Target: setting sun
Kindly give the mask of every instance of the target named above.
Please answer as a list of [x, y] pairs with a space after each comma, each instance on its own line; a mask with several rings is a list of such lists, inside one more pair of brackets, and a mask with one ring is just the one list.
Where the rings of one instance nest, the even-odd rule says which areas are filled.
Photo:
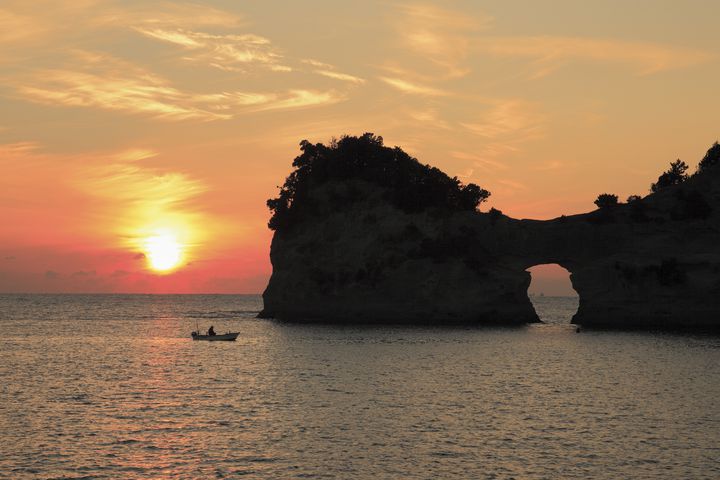
[[174, 235], [168, 233], [164, 233], [147, 238], [144, 245], [147, 258], [149, 265], [153, 270], [160, 271], [166, 271], [172, 269], [177, 266], [180, 262], [182, 254], [182, 247], [179, 243]]

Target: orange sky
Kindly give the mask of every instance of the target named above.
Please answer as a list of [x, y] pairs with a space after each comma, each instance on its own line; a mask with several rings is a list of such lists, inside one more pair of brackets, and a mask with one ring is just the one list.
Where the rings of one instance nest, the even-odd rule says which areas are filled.
[[[337, 2], [274, 2], [32, 1], [5, 0], [0, 11], [0, 292], [196, 292], [249, 293], [262, 291], [270, 272], [266, 201], [287, 174], [302, 138], [323, 142], [334, 136], [372, 131], [428, 163], [492, 191], [491, 205], [515, 217], [544, 218], [590, 210], [597, 193], [642, 194], [669, 162], [679, 157], [694, 165], [718, 136], [720, 50], [715, 25], [720, 3], [706, 0], [571, 1]], [[147, 239], [172, 237], [179, 264], [164, 272], [153, 269]], [[549, 288], [554, 288], [557, 271], [545, 271]]]

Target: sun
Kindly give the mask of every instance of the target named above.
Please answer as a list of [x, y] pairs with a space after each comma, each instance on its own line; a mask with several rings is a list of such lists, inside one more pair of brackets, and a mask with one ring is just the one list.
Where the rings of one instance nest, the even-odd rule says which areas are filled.
[[182, 257], [182, 246], [174, 235], [170, 233], [162, 233], [153, 236], [147, 237], [144, 242], [144, 248], [149, 265], [153, 269], [161, 272], [170, 270], [179, 265]]

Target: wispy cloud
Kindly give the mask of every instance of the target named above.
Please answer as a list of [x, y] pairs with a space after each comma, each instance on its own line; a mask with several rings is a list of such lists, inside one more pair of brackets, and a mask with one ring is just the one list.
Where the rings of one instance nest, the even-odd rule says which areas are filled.
[[152, 210], [176, 207], [206, 191], [207, 187], [199, 181], [191, 178], [185, 174], [176, 172], [162, 173], [133, 164], [121, 163], [116, 163], [105, 166], [95, 167], [81, 172], [77, 181], [77, 186], [96, 197], [108, 198], [119, 202], [125, 205], [142, 205], [153, 204]]
[[333, 65], [313, 59], [302, 59], [301, 62], [302, 63], [318, 68], [328, 70], [332, 70], [335, 68]]
[[292, 71], [291, 67], [281, 63], [283, 57], [267, 38], [252, 34], [216, 34], [187, 30], [180, 28], [159, 28], [135, 27], [136, 31], [148, 37], [179, 46], [188, 51], [183, 58], [190, 61], [202, 62], [219, 69], [231, 71], [240, 71], [251, 66], [261, 65], [275, 71]]
[[227, 92], [208, 95], [198, 95], [195, 99], [219, 111], [235, 111], [245, 113], [277, 110], [298, 109], [331, 104], [339, 102], [345, 99], [344, 95], [335, 91], [323, 91], [298, 89], [280, 93]]
[[29, 16], [18, 14], [5, 9], [0, 9], [0, 44], [9, 44], [25, 38], [32, 37], [46, 30], [41, 23]]
[[[100, 152], [68, 155], [44, 152], [38, 144], [31, 142], [19, 142], [8, 144], [0, 144], [0, 166], [14, 175], [15, 181], [40, 184], [51, 183], [60, 191], [64, 188], [62, 197], [70, 196], [67, 189], [88, 194], [97, 199], [101, 198], [114, 201], [119, 206], [128, 207], [133, 205], [151, 203], [165, 207], [175, 207], [184, 205], [187, 201], [196, 197], [208, 189], [204, 183], [183, 173], [162, 171], [138, 161], [154, 157], [158, 154], [152, 150], [141, 148], [131, 148], [114, 152]], [[19, 185], [13, 188], [19, 196], [31, 198], [37, 193], [23, 185]], [[0, 185], [4, 188], [11, 186], [3, 181]], [[35, 171], [35, 176], [26, 174]], [[22, 198], [18, 197], [18, 201], [22, 204]], [[64, 172], [60, 179], [59, 172]]]
[[569, 62], [586, 61], [628, 64], [637, 74], [646, 75], [674, 69], [686, 68], [713, 60], [717, 55], [705, 50], [648, 42], [586, 37], [575, 37], [551, 35], [523, 36], [509, 36], [487, 35], [485, 31], [492, 27], [494, 19], [484, 12], [475, 12], [471, 15], [427, 4], [412, 4], [398, 6], [391, 21], [402, 46], [408, 51], [421, 56], [443, 69], [441, 75], [446, 78], [461, 76], [469, 72], [466, 63], [468, 58], [482, 54], [503, 57], [527, 58], [532, 62], [530, 78], [538, 78], [548, 75]]
[[[182, 60], [200, 62], [223, 71], [244, 72], [259, 66], [275, 72], [292, 72], [298, 67], [288, 65], [296, 62], [288, 61], [277, 47], [267, 38], [250, 33], [238, 34], [219, 34], [191, 30], [178, 25], [177, 21], [172, 25], [159, 25], [145, 21], [143, 25], [132, 27], [135, 31], [147, 37], [182, 47], [185, 51]], [[364, 84], [366, 79], [339, 71], [332, 65], [312, 59], [301, 59], [299, 62], [313, 67], [313, 73], [344, 82], [355, 84]]]
[[134, 162], [154, 157], [158, 155], [158, 153], [152, 150], [147, 149], [135, 148], [136, 149], [131, 149], [120, 152], [114, 155], [115, 159], [122, 162]]
[[379, 77], [379, 79], [394, 88], [404, 93], [426, 96], [447, 96], [451, 94], [446, 91], [433, 87], [421, 84], [398, 78], [390, 77]]
[[[22, 2], [12, 2], [13, 12], [0, 8], [0, 45], [17, 40], [23, 35], [35, 35], [38, 30], [49, 31], [50, 38], [61, 36], [72, 40], [44, 47], [42, 61], [23, 60], [27, 66], [4, 72], [0, 78], [5, 89], [14, 91], [16, 97], [42, 104], [112, 111], [168, 121], [202, 121], [225, 120], [251, 112], [288, 110], [333, 104], [347, 99], [347, 92], [331, 89], [320, 90], [309, 86], [305, 80], [296, 76], [282, 75], [282, 79], [264, 83], [267, 88], [237, 89], [236, 76], [211, 74], [212, 69], [265, 75], [269, 72], [291, 73], [296, 69], [308, 71], [298, 60], [287, 61], [280, 49], [267, 38], [240, 30], [248, 27], [242, 16], [200, 5], [166, 2], [149, 6], [142, 4], [117, 7], [102, 1], [85, 0], [81, 9], [75, 2], [64, 7], [47, 2], [47, 13], [30, 16], [20, 14], [29, 10]], [[83, 45], [102, 37], [139, 34], [149, 42], [161, 42], [171, 45], [177, 54], [173, 56], [164, 55], [151, 66], [141, 59], [121, 59], [117, 55], [70, 48], [66, 45]], [[186, 61], [206, 68], [205, 75], [214, 75], [213, 81], [193, 85], [166, 64]], [[352, 86], [366, 83], [361, 77], [340, 71], [330, 64], [314, 62], [312, 73]], [[79, 27], [66, 32], [63, 26], [67, 19], [76, 17], [83, 11], [83, 21]], [[0, 55], [0, 63], [9, 59], [8, 55]], [[207, 85], [214, 85], [208, 92]]]
[[512, 136], [517, 140], [522, 139], [536, 138], [542, 136], [542, 116], [536, 111], [536, 107], [532, 103], [519, 99], [510, 99], [506, 100], [494, 100], [489, 111], [479, 115], [480, 121], [459, 123], [469, 131], [477, 135], [491, 139]]
[[[521, 151], [522, 144], [531, 140], [542, 138], [544, 134], [544, 115], [539, 112], [535, 104], [519, 99], [482, 99], [476, 115], [477, 121], [459, 122], [458, 125], [476, 137], [480, 142], [471, 153], [460, 150], [450, 151], [453, 157], [470, 163], [466, 176], [472, 177], [478, 169], [485, 174], [494, 174], [509, 169], [507, 162], [508, 157], [516, 154]], [[504, 192], [521, 190], [524, 188], [499, 178], [496, 182]]]
[[299, 90], [292, 90], [283, 94], [274, 94], [270, 96], [270, 100], [262, 104], [256, 105], [249, 109], [251, 111], [264, 111], [273, 110], [296, 109], [323, 105], [327, 105], [339, 102], [345, 99], [345, 96], [337, 92], [333, 91]]
[[[158, 2], [118, 2], [102, 0], [89, 0], [60, 2], [49, 0], [36, 0], [32, 2], [21, 0], [3, 0], [0, 11], [0, 64], [12, 59], [18, 63], [28, 59], [28, 53], [35, 47], [41, 47], [43, 61], [47, 60], [49, 51], [59, 54], [69, 45], [93, 44], [100, 35], [104, 37], [127, 30], [129, 26], [140, 26], [146, 28], [169, 29], [182, 27], [187, 29], [206, 28], [238, 28], [246, 23], [242, 16], [205, 5], [170, 1]], [[17, 55], [18, 49], [23, 49], [23, 55]]]
[[[505, 164], [493, 158], [492, 155], [482, 155], [472, 154], [461, 151], [450, 151], [451, 156], [458, 159], [472, 162], [473, 170], [476, 168], [486, 171], [507, 170], [509, 167]], [[468, 175], [472, 175], [471, 171]]]
[[431, 108], [420, 110], [411, 110], [407, 113], [409, 117], [422, 125], [426, 126], [433, 129], [437, 129], [450, 130], [452, 127], [448, 121], [442, 119], [437, 109]]
[[0, 156], [4, 159], [10, 159], [8, 158], [16, 159], [25, 158], [40, 148], [35, 142], [16, 142], [16, 143], [4, 144], [0, 144]]
[[64, 70], [39, 71], [34, 80], [36, 84], [23, 85], [18, 88], [19, 93], [24, 97], [37, 102], [78, 107], [95, 107], [103, 109], [149, 114], [155, 117], [176, 120], [181, 120], [193, 118], [211, 119], [224, 118], [221, 115], [182, 104], [184, 96], [182, 92], [169, 86], [160, 78], [149, 75], [140, 77], [118, 76], [111, 76]]
[[500, 179], [495, 182], [513, 191], [520, 190], [526, 190], [528, 187], [523, 183], [515, 180], [505, 179]]
[[184, 32], [181, 30], [177, 30], [173, 31], [155, 28], [156, 29], [142, 28], [135, 27], [135, 30], [149, 37], [167, 42], [172, 43], [193, 49], [203, 47], [204, 43], [192, 38], [197, 36], [197, 34], [193, 32]]
[[553, 36], [517, 36], [513, 37], [488, 36], [478, 39], [473, 46], [478, 52], [504, 57], [518, 57], [527, 58], [533, 61], [533, 77], [537, 78], [548, 75], [566, 63], [572, 61], [589, 61], [623, 63], [630, 65], [638, 74], [646, 75], [668, 70], [690, 67], [710, 61], [716, 57], [711, 53], [699, 50], [658, 44], [607, 39]]
[[313, 73], [337, 80], [338, 80], [355, 84], [361, 84], [365, 83], [365, 79], [350, 74], [339, 72], [337, 71], [336, 67], [330, 64], [312, 59], [302, 59], [301, 63], [315, 67]]
[[472, 36], [492, 23], [492, 17], [485, 14], [475, 14], [471, 16], [427, 4], [414, 4], [410, 5], [402, 5], [397, 8], [398, 15], [393, 17], [392, 22], [403, 46], [413, 52], [443, 68], [445, 77], [455, 77], [464, 75], [469, 71], [461, 64], [472, 50]]
[[315, 73], [330, 78], [346, 82], [357, 84], [361, 84], [365, 83], [365, 79], [348, 74], [337, 72], [329, 70], [315, 70]]
[[36, 102], [76, 107], [93, 107], [108, 110], [116, 110], [144, 114], [159, 118], [181, 120], [193, 118], [208, 119], [222, 118], [221, 114], [198, 108], [188, 101], [187, 93], [174, 88], [166, 80], [131, 63], [112, 56], [84, 51], [75, 51], [67, 58], [73, 68], [40, 70], [25, 78], [17, 79], [17, 90], [21, 96]]
[[231, 28], [237, 28], [243, 26], [247, 23], [243, 16], [224, 10], [217, 9], [205, 4], [184, 3], [173, 1], [167, 1], [152, 4], [147, 3], [136, 6], [128, 6], [124, 5], [120, 8], [110, 8], [103, 5], [92, 17], [91, 23], [102, 28], [111, 25], [125, 27], [129, 25], [140, 25], [159, 28], [171, 28], [175, 27], [194, 28], [216, 27]]
[[283, 92], [222, 92], [209, 94], [192, 92], [177, 89], [166, 80], [129, 63], [106, 55], [99, 55], [86, 52], [75, 52], [77, 70], [50, 70], [38, 71], [29, 77], [21, 80], [16, 88], [21, 96], [35, 102], [75, 107], [90, 107], [144, 115], [167, 120], [185, 120], [189, 119], [210, 120], [228, 119], [243, 113], [272, 110], [294, 109], [335, 103], [345, 98], [339, 92], [293, 89]]
[[561, 168], [566, 168], [566, 165], [564, 163], [557, 160], [551, 160], [543, 163], [534, 167], [533, 166], [533, 170], [540, 171], [544, 171], [557, 170]]

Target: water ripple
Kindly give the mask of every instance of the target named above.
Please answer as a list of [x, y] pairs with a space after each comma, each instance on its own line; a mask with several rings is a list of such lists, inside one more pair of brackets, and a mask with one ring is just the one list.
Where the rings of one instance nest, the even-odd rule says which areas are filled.
[[[544, 300], [550, 324], [514, 329], [374, 327], [334, 327], [326, 325], [286, 325], [252, 318], [262, 305], [258, 296], [30, 296], [0, 296], [0, 326], [4, 334], [0, 356], [0, 478], [369, 478], [634, 478], [720, 478], [720, 411], [720, 338], [710, 336], [651, 333], [575, 332], [566, 322], [572, 312], [572, 301]], [[192, 342], [188, 336], [197, 324], [206, 329], [211, 321], [218, 331], [235, 330], [243, 332], [235, 343]]]

